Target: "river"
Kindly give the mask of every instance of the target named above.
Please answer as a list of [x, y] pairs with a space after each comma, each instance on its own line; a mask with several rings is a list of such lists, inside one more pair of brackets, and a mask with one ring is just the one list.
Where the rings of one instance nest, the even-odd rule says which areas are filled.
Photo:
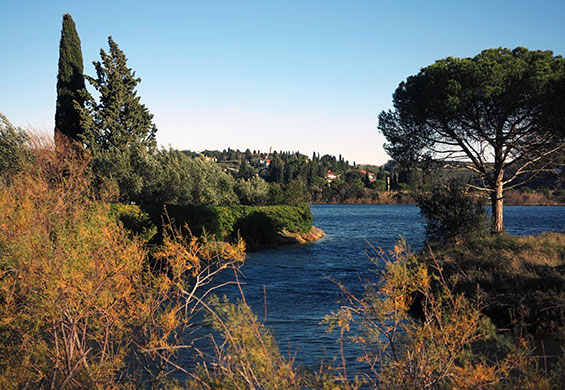
[[[374, 254], [369, 244], [388, 250], [402, 236], [415, 251], [422, 248], [424, 237], [424, 220], [419, 214], [419, 207], [407, 205], [313, 205], [311, 209], [314, 219], [314, 225], [324, 230], [326, 237], [314, 243], [281, 247], [249, 253], [240, 277], [247, 302], [263, 321], [266, 300], [266, 325], [272, 329], [284, 355], [294, 354], [297, 364], [314, 368], [319, 366], [321, 360], [329, 361], [340, 353], [335, 335], [328, 335], [320, 323], [326, 315], [338, 309], [339, 291], [331, 279], [340, 281], [357, 293], [362, 293], [362, 280], [373, 278], [372, 265], [366, 256]], [[565, 207], [507, 206], [504, 210], [505, 229], [511, 234], [520, 235], [537, 234], [544, 231], [563, 231], [565, 227]], [[219, 293], [225, 295], [234, 300], [239, 294], [236, 288], [226, 288]], [[346, 351], [347, 360], [355, 367], [354, 358], [358, 352], [351, 348]]]

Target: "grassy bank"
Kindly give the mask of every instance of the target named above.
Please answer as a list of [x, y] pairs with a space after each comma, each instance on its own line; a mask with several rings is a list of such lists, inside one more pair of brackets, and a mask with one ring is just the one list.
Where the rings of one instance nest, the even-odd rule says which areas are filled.
[[489, 316], [498, 327], [507, 328], [520, 325], [532, 332], [562, 334], [565, 323], [565, 233], [544, 233], [535, 237], [517, 237], [506, 234], [469, 238], [459, 245], [451, 246], [436, 246], [425, 251], [422, 255], [425, 262], [433, 266], [438, 265], [443, 269], [443, 275], [456, 292], [464, 292], [469, 298], [478, 295], [484, 307], [483, 312]]

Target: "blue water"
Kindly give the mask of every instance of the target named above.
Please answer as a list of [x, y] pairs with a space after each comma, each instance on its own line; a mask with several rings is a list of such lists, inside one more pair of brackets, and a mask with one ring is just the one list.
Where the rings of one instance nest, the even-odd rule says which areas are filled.
[[[424, 237], [424, 220], [419, 214], [419, 207], [407, 205], [313, 205], [311, 209], [314, 216], [314, 225], [324, 230], [326, 237], [314, 243], [282, 247], [250, 253], [241, 271], [240, 281], [244, 283], [243, 290], [247, 302], [263, 321], [265, 309], [264, 298], [267, 303], [266, 325], [272, 329], [284, 355], [293, 354], [298, 364], [314, 368], [319, 366], [321, 360], [327, 361], [339, 355], [339, 347], [336, 341], [336, 335], [328, 335], [320, 323], [326, 315], [339, 309], [340, 291], [330, 279], [341, 281], [356, 293], [362, 292], [363, 280], [375, 278], [374, 268], [366, 256], [375, 254], [369, 244], [389, 250], [401, 235], [414, 250], [422, 249]], [[504, 220], [506, 229], [510, 234], [521, 235], [536, 234], [543, 231], [561, 231], [565, 229], [565, 207], [515, 207], [509, 206], [504, 208]], [[219, 293], [234, 299], [240, 294], [234, 287], [224, 289]], [[349, 348], [346, 352], [347, 359], [355, 366], [354, 357], [359, 352]]]

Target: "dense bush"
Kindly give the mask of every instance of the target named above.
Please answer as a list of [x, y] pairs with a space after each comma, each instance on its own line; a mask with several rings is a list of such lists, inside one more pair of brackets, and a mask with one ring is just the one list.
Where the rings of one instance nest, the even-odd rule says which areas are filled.
[[144, 204], [178, 204], [183, 205], [187, 204], [209, 206], [225, 205], [238, 203], [238, 199], [234, 191], [234, 179], [229, 175], [223, 172], [216, 164], [200, 159], [194, 159], [177, 150], [160, 150], [154, 157], [155, 162], [154, 169], [150, 177], [145, 178], [145, 187], [140, 202]]
[[[481, 313], [481, 301], [474, 296], [467, 296], [453, 291], [443, 277], [441, 266], [436, 263], [425, 264], [409, 251], [405, 243], [400, 242], [387, 254], [381, 250], [372, 260], [378, 270], [379, 278], [374, 282], [367, 282], [363, 296], [356, 296], [343, 284], [337, 283], [344, 295], [339, 311], [325, 318], [331, 332], [334, 328], [340, 332], [340, 342], [350, 341], [360, 346], [357, 361], [367, 366], [362, 375], [356, 376], [346, 370], [346, 360], [342, 354], [340, 378], [346, 389], [366, 388], [387, 390], [454, 389], [559, 389], [561, 378], [559, 372], [552, 375], [538, 368], [526, 341], [520, 339], [512, 341], [501, 338], [486, 316]], [[416, 303], [419, 308], [419, 316], [415, 318], [413, 309]]]
[[123, 224], [143, 231], [147, 220], [137, 207], [112, 206], [96, 199], [91, 192], [90, 179], [84, 172], [87, 164], [76, 158], [58, 159], [51, 148], [34, 151], [34, 164], [23, 165], [10, 186], [0, 186], [0, 389], [118, 389], [163, 388], [173, 372], [184, 369], [176, 363], [179, 350], [187, 351], [190, 347], [185, 342], [187, 333], [193, 326], [192, 317], [198, 308], [199, 296], [206, 295], [206, 286], [220, 270], [242, 259], [242, 245], [218, 245], [183, 236], [168, 228], [161, 245], [153, 248], [152, 257], [167, 266], [167, 272], [152, 270], [143, 240], [127, 231], [116, 219], [116, 215], [122, 219]]
[[11, 177], [19, 171], [23, 165], [30, 160], [31, 156], [27, 148], [27, 144], [30, 139], [29, 135], [23, 130], [12, 125], [6, 117], [0, 113], [0, 180], [6, 183], [9, 182]]
[[142, 210], [138, 205], [127, 205], [115, 203], [110, 205], [110, 215], [115, 217], [122, 223], [125, 228], [134, 234], [147, 241], [151, 240], [157, 233], [157, 227], [152, 221], [147, 213]]
[[234, 191], [238, 197], [241, 204], [248, 205], [266, 205], [269, 201], [268, 197], [270, 185], [263, 179], [257, 176], [253, 176], [247, 180], [240, 178], [235, 182]]
[[188, 205], [184, 206], [174, 205], [167, 205], [164, 210], [157, 207], [149, 207], [145, 208], [157, 226], [161, 226], [163, 212], [165, 212], [165, 219], [169, 219], [177, 227], [187, 227], [194, 235], [201, 235], [206, 232], [222, 239], [233, 240], [237, 238], [238, 234], [249, 244], [256, 246], [271, 245], [279, 232], [286, 231], [292, 233], [306, 233], [310, 231], [312, 225], [313, 217], [307, 205], [293, 206], [288, 205], [266, 206], [246, 206], [242, 205], [224, 206], [198, 206]]
[[426, 193], [420, 193], [416, 195], [416, 201], [420, 209], [420, 214], [426, 218], [426, 237], [428, 241], [440, 241], [444, 242], [457, 241], [463, 237], [473, 234], [484, 232], [486, 228], [487, 218], [484, 204], [479, 200], [464, 192], [462, 188], [456, 185], [452, 185], [447, 187], [437, 187]]

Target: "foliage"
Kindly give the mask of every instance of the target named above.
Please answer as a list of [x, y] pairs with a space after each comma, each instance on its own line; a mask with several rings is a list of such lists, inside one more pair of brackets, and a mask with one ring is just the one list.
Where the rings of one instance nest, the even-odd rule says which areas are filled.
[[[364, 384], [381, 389], [481, 389], [550, 388], [548, 379], [541, 377], [528, 353], [528, 348], [523, 340], [510, 347], [499, 344], [495, 355], [490, 355], [489, 348], [473, 348], [493, 341], [494, 331], [488, 320], [480, 311], [480, 304], [471, 302], [462, 295], [453, 293], [443, 278], [441, 269], [435, 265], [437, 277], [430, 274], [427, 266], [417, 260], [416, 256], [410, 253], [405, 244], [401, 242], [390, 253], [389, 258], [380, 250], [378, 258], [372, 260], [381, 271], [378, 283], [368, 282], [363, 297], [357, 297], [344, 286], [338, 283], [344, 294], [345, 301], [338, 313], [325, 317], [330, 330], [339, 329], [343, 338], [355, 328], [360, 331], [349, 339], [363, 348], [364, 353], [358, 359], [366, 364], [370, 373], [351, 383], [343, 359], [341, 380], [347, 384], [347, 388], [357, 388]], [[421, 310], [419, 320], [410, 314], [418, 297]], [[382, 259], [385, 265], [376, 264]]]
[[453, 184], [447, 187], [435, 187], [429, 192], [416, 194], [416, 201], [420, 209], [420, 213], [426, 220], [426, 241], [457, 242], [468, 235], [484, 233], [486, 229], [487, 215], [483, 202], [472, 195], [464, 191], [462, 187]]
[[83, 129], [81, 122], [80, 110], [84, 107], [85, 96], [86, 92], [83, 71], [83, 60], [80, 41], [75, 24], [70, 14], [64, 14], [59, 51], [59, 59], [57, 81], [57, 98], [55, 118], [55, 134], [57, 139], [61, 134], [75, 141], [80, 142]]
[[234, 187], [234, 191], [238, 197], [240, 203], [244, 205], [263, 205], [267, 204], [270, 185], [267, 182], [258, 176], [254, 176], [247, 180], [240, 179], [236, 180]]
[[185, 154], [176, 150], [171, 149], [167, 150], [160, 150], [154, 157], [155, 164], [145, 177], [145, 186], [139, 201], [143, 204], [163, 204], [213, 206], [235, 204], [239, 202], [234, 190], [234, 179], [229, 175], [225, 173], [215, 164], [201, 159], [192, 159]]
[[563, 110], [555, 105], [557, 85], [565, 78], [565, 61], [549, 51], [532, 51], [519, 47], [513, 50], [500, 48], [485, 50], [473, 58], [448, 58], [437, 61], [401, 83], [394, 94], [394, 111], [383, 111], [379, 116], [379, 129], [389, 142], [385, 147], [391, 156], [399, 161], [410, 161], [432, 159], [443, 159], [463, 162], [484, 180], [484, 186], [476, 186], [490, 193], [492, 203], [493, 232], [502, 232], [503, 188], [511, 184], [517, 185], [520, 179], [543, 169], [565, 144], [560, 134], [564, 125]]
[[[282, 186], [283, 191], [282, 204], [291, 205], [298, 205], [310, 202], [311, 198], [307, 187], [305, 183], [301, 181], [294, 181]], [[271, 204], [277, 204], [276, 202]]]
[[30, 139], [29, 135], [23, 130], [13, 126], [7, 118], [0, 113], [0, 174], [1, 182], [6, 184], [10, 182], [12, 177], [22, 169], [31, 159], [31, 155], [28, 149], [28, 143]]
[[137, 145], [126, 149], [122, 149], [112, 148], [107, 151], [103, 151], [93, 152], [90, 167], [93, 173], [93, 182], [94, 188], [101, 197], [103, 193], [110, 193], [114, 194], [115, 200], [126, 203], [133, 202], [143, 203], [145, 200], [145, 191], [147, 187], [147, 182], [157, 174], [158, 170], [158, 165], [153, 155], [141, 146]]
[[246, 162], [248, 161], [244, 158], [242, 158], [238, 172], [238, 178], [245, 179], [243, 180], [248, 180], [256, 176], [257, 175], [257, 171]]
[[[272, 206], [245, 206], [241, 205], [225, 206], [210, 206], [206, 207], [189, 205], [167, 205], [165, 212], [175, 226], [180, 228], [185, 227], [197, 236], [208, 233], [222, 239], [235, 240], [240, 236], [249, 246], [266, 246], [274, 244], [279, 232], [285, 231], [293, 233], [306, 233], [310, 231], [312, 225], [313, 217], [307, 205], [295, 206], [284, 205]], [[154, 207], [145, 207], [156, 225], [161, 226], [163, 209]]]
[[191, 349], [185, 342], [185, 334], [193, 324], [191, 319], [198, 307], [199, 297], [206, 294], [207, 285], [219, 270], [243, 259], [243, 244], [231, 245], [198, 240], [189, 236], [181, 236], [172, 228], [167, 229], [161, 246], [154, 249], [153, 256], [161, 269], [149, 268], [150, 261], [142, 241], [123, 228], [111, 214], [108, 205], [93, 198], [85, 171], [87, 163], [74, 156], [69, 159], [58, 159], [51, 148], [35, 150], [34, 165], [28, 164], [15, 176], [11, 185], [0, 188], [0, 385], [4, 389], [140, 388], [145, 384], [157, 389], [172, 372], [185, 370], [175, 361], [179, 351]]
[[136, 205], [129, 205], [114, 203], [110, 205], [110, 215], [115, 217], [122, 223], [124, 228], [140, 238], [144, 241], [150, 241], [157, 233], [157, 227], [152, 221], [149, 215]]
[[152, 121], [153, 116], [137, 95], [135, 88], [141, 79], [135, 77], [135, 72], [127, 67], [127, 58], [110, 36], [108, 40], [110, 50], [108, 54], [101, 48], [101, 61], [93, 62], [97, 74], [95, 78], [87, 76], [87, 79], [100, 95], [98, 101], [88, 94], [85, 108], [81, 110], [81, 123], [85, 130], [82, 138], [91, 154], [93, 172], [100, 186], [109, 181], [118, 184], [121, 200], [126, 201], [137, 200], [142, 190], [145, 176], [153, 165], [152, 154], [156, 146], [155, 136], [156, 128]]

